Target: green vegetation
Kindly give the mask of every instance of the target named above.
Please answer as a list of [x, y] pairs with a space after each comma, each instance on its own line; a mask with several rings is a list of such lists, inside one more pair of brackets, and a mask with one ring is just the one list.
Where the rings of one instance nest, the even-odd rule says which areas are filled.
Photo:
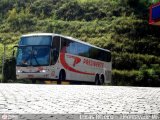
[[[150, 26], [148, 23], [149, 12], [148, 8], [153, 2], [155, 3], [160, 0], [148, 1], [150, 0], [44, 0], [36, 0], [32, 1], [28, 0], [0, 0], [0, 38], [2, 39], [1, 44], [8, 44], [7, 51], [8, 51], [7, 55], [10, 56], [11, 54], [12, 46], [17, 44], [20, 36], [23, 34], [34, 32], [52, 32], [61, 34], [71, 36], [101, 47], [108, 49], [112, 51], [113, 58], [113, 84], [120, 85], [126, 85], [149, 86], [160, 86], [159, 79], [160, 81], [160, 51], [160, 44], [159, 40], [160, 36], [159, 32], [160, 28], [156, 26]], [[0, 51], [1, 49], [0, 58], [0, 62], [1, 60], [3, 51], [3, 47], [0, 43]]]

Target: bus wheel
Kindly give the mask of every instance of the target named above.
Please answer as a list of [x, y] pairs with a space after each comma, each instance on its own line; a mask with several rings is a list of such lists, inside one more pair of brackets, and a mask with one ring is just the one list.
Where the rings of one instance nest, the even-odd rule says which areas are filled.
[[65, 81], [65, 71], [63, 70], [61, 70], [59, 74], [59, 80], [58, 78], [57, 84], [61, 84], [64, 79]]
[[102, 74], [100, 78], [100, 85], [104, 85], [104, 75]]
[[99, 75], [97, 74], [95, 78], [95, 85], [99, 85]]
[[35, 84], [36, 83], [36, 79], [32, 79], [32, 84]]

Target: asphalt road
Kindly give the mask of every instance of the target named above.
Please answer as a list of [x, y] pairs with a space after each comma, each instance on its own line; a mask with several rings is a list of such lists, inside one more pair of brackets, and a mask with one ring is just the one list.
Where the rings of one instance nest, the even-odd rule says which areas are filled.
[[93, 114], [160, 114], [160, 88], [129, 87], [111, 86], [105, 86], [83, 85], [50, 85], [34, 84], [36, 85], [30, 84], [0, 84], [0, 114], [80, 114], [84, 113]]

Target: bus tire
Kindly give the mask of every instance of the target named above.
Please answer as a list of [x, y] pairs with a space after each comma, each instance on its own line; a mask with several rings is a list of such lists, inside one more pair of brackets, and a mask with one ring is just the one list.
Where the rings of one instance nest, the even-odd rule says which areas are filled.
[[100, 78], [100, 85], [104, 85], [104, 75], [102, 74]]
[[59, 74], [59, 80], [58, 78], [57, 84], [61, 84], [64, 79], [65, 81], [65, 71], [63, 70], [61, 70]]
[[95, 85], [99, 85], [99, 76], [98, 73], [95, 77]]

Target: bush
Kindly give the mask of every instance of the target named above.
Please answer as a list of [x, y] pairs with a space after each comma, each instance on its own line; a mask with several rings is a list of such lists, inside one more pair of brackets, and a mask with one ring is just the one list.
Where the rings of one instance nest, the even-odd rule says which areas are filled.
[[138, 70], [142, 67], [140, 66], [143, 66], [145, 63], [149, 68], [151, 64], [160, 64], [160, 57], [155, 56], [151, 55], [134, 54], [128, 53], [119, 53], [113, 52], [112, 55], [112, 59], [113, 67], [114, 69], [125, 70], [130, 70], [134, 69]]
[[127, 71], [123, 70], [125, 71], [113, 70], [112, 73], [112, 85], [129, 85], [130, 86], [135, 85], [135, 82], [137, 75], [138, 77], [139, 71], [133, 71], [135, 70], [131, 71]]
[[145, 65], [143, 65], [140, 69], [140, 71], [136, 79], [138, 85], [145, 86], [152, 86], [159, 87], [160, 85], [160, 65], [158, 64], [153, 64], [155, 65], [150, 65], [152, 66], [148, 67]]
[[152, 64], [152, 66], [151, 64], [149, 68], [147, 65], [143, 65], [139, 70], [140, 71], [136, 70], [138, 71], [133, 70], [129, 71], [123, 70], [124, 71], [120, 70], [113, 70], [112, 73], [112, 85], [122, 85], [139, 86], [145, 86], [145, 87], [149, 86], [156, 87], [160, 87], [160, 65], [158, 64]]

